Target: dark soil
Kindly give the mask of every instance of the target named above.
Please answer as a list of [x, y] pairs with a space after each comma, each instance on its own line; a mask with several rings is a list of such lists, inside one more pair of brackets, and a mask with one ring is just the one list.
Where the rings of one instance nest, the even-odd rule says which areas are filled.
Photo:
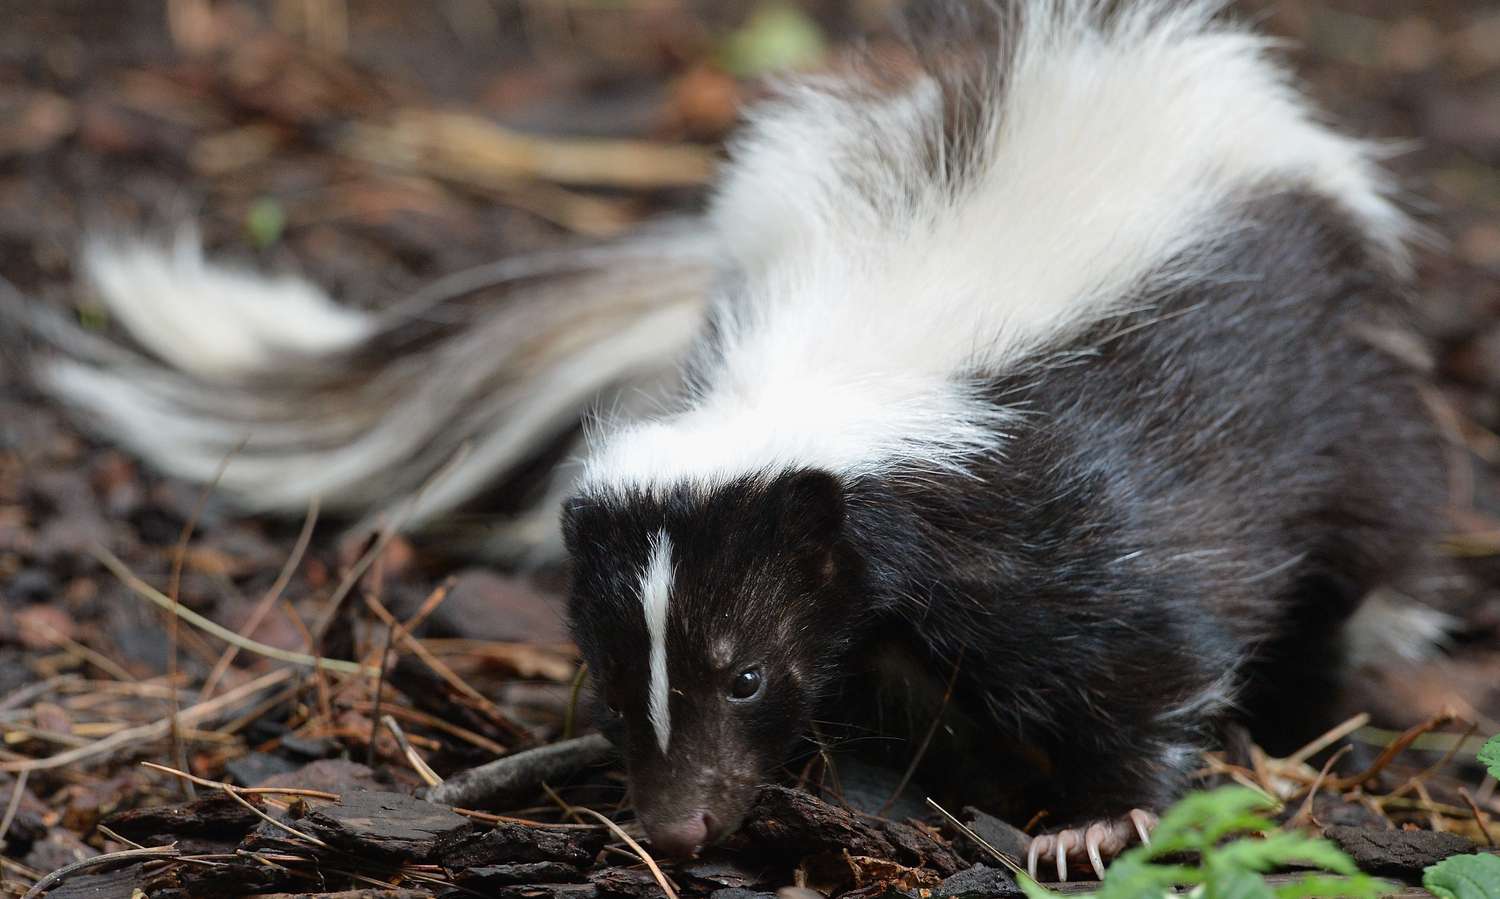
[[[178, 855], [81, 870], [50, 894], [131, 896], [371, 891], [360, 895], [649, 896], [661, 888], [619, 837], [561, 809], [585, 805], [626, 821], [620, 772], [593, 765], [485, 819], [420, 801], [419, 762], [443, 778], [512, 750], [554, 741], [570, 730], [575, 662], [559, 620], [555, 578], [462, 568], [397, 538], [322, 636], [326, 655], [385, 666], [381, 677], [285, 670], [243, 651], [225, 663], [225, 643], [160, 611], [102, 567], [93, 547], [104, 545], [147, 583], [166, 591], [179, 567], [182, 605], [267, 645], [304, 652], [345, 572], [365, 547], [323, 526], [282, 594], [255, 615], [297, 542], [298, 522], [249, 521], [197, 488], [161, 477], [81, 433], [25, 385], [11, 360], [0, 358], [0, 770], [4, 890], [17, 895], [47, 872], [104, 852], [174, 844]], [[442, 273], [587, 235], [613, 233], [657, 212], [694, 207], [702, 192], [693, 186], [589, 187], [369, 160], [369, 126], [385, 126], [398, 111], [454, 110], [541, 134], [696, 143], [712, 152], [756, 87], [718, 68], [717, 53], [755, 4], [698, 2], [563, 4], [518, 0], [407, 4], [280, 2], [0, 2], [0, 275], [35, 302], [78, 304], [69, 263], [83, 233], [99, 226], [157, 229], [195, 220], [214, 253], [266, 269], [298, 270], [356, 306], [390, 303]], [[1240, 5], [1285, 38], [1317, 98], [1341, 121], [1369, 137], [1412, 142], [1391, 159], [1434, 238], [1421, 252], [1414, 315], [1435, 356], [1433, 404], [1450, 435], [1451, 575], [1424, 588], [1458, 623], [1449, 653], [1431, 662], [1361, 672], [1353, 702], [1374, 717], [1343, 766], [1352, 774], [1397, 732], [1450, 711], [1455, 718], [1415, 742], [1365, 788], [1394, 801], [1347, 803], [1330, 791], [1311, 807], [1311, 820], [1374, 832], [1399, 824], [1484, 838], [1460, 787], [1498, 819], [1500, 802], [1462, 744], [1439, 770], [1409, 782], [1463, 736], [1500, 734], [1500, 130], [1500, 9], [1487, 0], [1264, 0]], [[993, 858], [927, 823], [886, 822], [788, 791], [768, 791], [756, 818], [727, 850], [667, 870], [683, 895], [752, 896], [793, 882], [873, 897], [889, 888], [974, 896], [1004, 889], [1007, 874], [967, 867]], [[806, 4], [831, 42], [876, 27], [878, 2], [823, 0]], [[338, 795], [254, 794], [237, 803], [211, 783], [195, 788], [142, 760], [226, 783]], [[1341, 829], [1378, 870], [1450, 842], [1429, 837], [1395, 846], [1395, 861]], [[382, 621], [382, 610], [402, 621], [421, 615], [421, 654]], [[191, 713], [172, 735], [166, 725], [174, 705]]]

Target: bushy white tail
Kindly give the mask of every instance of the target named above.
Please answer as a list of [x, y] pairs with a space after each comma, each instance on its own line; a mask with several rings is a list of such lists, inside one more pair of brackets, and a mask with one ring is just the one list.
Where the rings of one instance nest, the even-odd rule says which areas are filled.
[[81, 256], [81, 272], [102, 306], [134, 342], [100, 338], [31, 303], [18, 312], [45, 346], [29, 363], [40, 387], [78, 413], [79, 423], [175, 476], [206, 482], [228, 461], [218, 487], [250, 510], [297, 513], [317, 496], [326, 508], [423, 527], [492, 488], [505, 498], [485, 524], [486, 549], [503, 557], [555, 551], [555, 500], [571, 481], [570, 451], [584, 417], [596, 403], [627, 412], [675, 376], [677, 361], [699, 326], [719, 250], [704, 228], [680, 222], [616, 243], [523, 257], [451, 276], [385, 313], [369, 314], [343, 308], [307, 281], [234, 271], [205, 260], [195, 236], [187, 233], [171, 245], [124, 240], [92, 241]]
[[203, 378], [244, 377], [274, 365], [284, 355], [327, 354], [347, 349], [369, 335], [375, 324], [369, 315], [338, 306], [314, 285], [293, 276], [269, 277], [207, 263], [196, 234], [185, 229], [169, 247], [138, 241], [95, 239], [86, 244], [80, 259], [83, 276], [111, 313], [143, 347], [180, 372]]

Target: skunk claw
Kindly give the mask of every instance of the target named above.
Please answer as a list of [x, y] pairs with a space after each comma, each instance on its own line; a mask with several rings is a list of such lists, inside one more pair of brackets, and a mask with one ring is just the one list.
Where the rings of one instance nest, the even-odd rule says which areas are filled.
[[1027, 870], [1029, 875], [1033, 880], [1037, 880], [1038, 868], [1038, 860], [1040, 853], [1042, 841], [1047, 838], [1040, 836], [1032, 838], [1028, 851], [1027, 860]]
[[1074, 843], [1076, 832], [1072, 830], [1064, 830], [1056, 835], [1055, 841], [1056, 843], [1055, 854], [1057, 877], [1059, 883], [1067, 882], [1068, 871], [1067, 866], [1068, 851]]
[[1027, 872], [1036, 880], [1039, 864], [1050, 860], [1055, 865], [1057, 882], [1068, 881], [1068, 863], [1070, 854], [1079, 864], [1086, 860], [1096, 877], [1102, 880], [1106, 870], [1106, 860], [1115, 858], [1137, 839], [1143, 844], [1149, 844], [1149, 835], [1159, 819], [1153, 814], [1141, 809], [1133, 809], [1121, 818], [1094, 822], [1084, 827], [1066, 829], [1053, 834], [1038, 835], [1032, 838], [1027, 855]]
[[1157, 816], [1141, 809], [1132, 809], [1127, 815], [1133, 824], [1142, 845], [1150, 845], [1150, 833], [1155, 827], [1158, 822]]
[[1101, 844], [1110, 836], [1109, 829], [1105, 824], [1097, 822], [1089, 826], [1085, 834], [1084, 846], [1091, 866], [1098, 880], [1103, 880], [1105, 875], [1105, 867], [1101, 851]]

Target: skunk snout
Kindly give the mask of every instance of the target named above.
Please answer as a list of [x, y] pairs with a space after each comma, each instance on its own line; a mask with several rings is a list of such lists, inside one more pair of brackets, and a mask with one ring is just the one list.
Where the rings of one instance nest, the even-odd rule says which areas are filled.
[[710, 813], [701, 811], [691, 813], [680, 819], [658, 824], [646, 823], [646, 830], [653, 847], [665, 855], [677, 858], [687, 858], [697, 853], [706, 845], [722, 836], [718, 823]]

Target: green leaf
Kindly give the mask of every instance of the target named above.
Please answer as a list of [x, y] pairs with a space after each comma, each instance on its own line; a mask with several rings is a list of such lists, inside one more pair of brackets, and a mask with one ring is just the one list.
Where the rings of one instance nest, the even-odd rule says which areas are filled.
[[1198, 884], [1203, 881], [1204, 873], [1196, 867], [1180, 865], [1160, 865], [1148, 863], [1142, 849], [1138, 847], [1119, 856], [1107, 869], [1106, 877], [1093, 899], [1145, 899], [1149, 897], [1160, 897], [1173, 886]]
[[[1276, 800], [1257, 791], [1237, 786], [1187, 795], [1164, 814], [1149, 846], [1138, 846], [1120, 855], [1110, 866], [1098, 890], [1083, 899], [1162, 899], [1173, 887], [1197, 885], [1202, 899], [1309, 899], [1314, 896], [1379, 899], [1386, 887], [1381, 881], [1359, 873], [1351, 859], [1330, 842], [1295, 832], [1281, 832], [1262, 814], [1276, 807]], [[1313, 864], [1349, 877], [1313, 875], [1273, 888], [1265, 882], [1260, 873], [1292, 863]], [[1161, 864], [1154, 860], [1183, 850], [1200, 854], [1199, 865]], [[1267, 833], [1265, 837], [1239, 839], [1220, 845], [1225, 837], [1244, 832]], [[1039, 887], [1026, 890], [1030, 899], [1055, 899], [1055, 895]]]
[[1238, 870], [1212, 871], [1205, 885], [1205, 899], [1274, 899], [1274, 893], [1259, 875], [1250, 871]]
[[1359, 871], [1350, 858], [1330, 842], [1293, 832], [1278, 832], [1259, 840], [1240, 840], [1212, 852], [1215, 864], [1237, 869], [1264, 872], [1296, 862], [1312, 864], [1340, 874], [1353, 875]]
[[1453, 856], [1424, 870], [1423, 887], [1443, 899], [1500, 899], [1500, 857], [1492, 854], [1472, 854]]
[[281, 238], [287, 222], [285, 210], [274, 198], [260, 198], [253, 203], [246, 214], [245, 227], [251, 241], [259, 249], [264, 249], [273, 245]]
[[1394, 889], [1384, 881], [1362, 874], [1348, 877], [1319, 875], [1311, 875], [1279, 886], [1273, 891], [1277, 899], [1334, 899], [1339, 896], [1351, 899], [1378, 899]]
[[768, 72], [806, 67], [820, 61], [826, 52], [826, 41], [817, 23], [799, 7], [787, 3], [773, 2], [760, 5], [745, 24], [726, 38], [720, 56], [721, 62], [733, 75], [752, 76]]
[[1205, 849], [1216, 845], [1226, 837], [1235, 834], [1259, 834], [1276, 830], [1275, 823], [1263, 817], [1253, 814], [1244, 814], [1231, 817], [1225, 817], [1213, 822], [1210, 826], [1205, 828], [1202, 838], [1202, 844]]
[[1479, 752], [1477, 757], [1480, 762], [1486, 766], [1491, 776], [1500, 779], [1500, 735], [1496, 735], [1488, 740]]
[[1261, 793], [1243, 787], [1231, 786], [1210, 791], [1191, 794], [1180, 801], [1164, 814], [1153, 835], [1150, 850], [1151, 857], [1159, 857], [1183, 851], [1203, 851], [1231, 833], [1273, 830], [1273, 825], [1258, 814], [1274, 808], [1275, 802]]

